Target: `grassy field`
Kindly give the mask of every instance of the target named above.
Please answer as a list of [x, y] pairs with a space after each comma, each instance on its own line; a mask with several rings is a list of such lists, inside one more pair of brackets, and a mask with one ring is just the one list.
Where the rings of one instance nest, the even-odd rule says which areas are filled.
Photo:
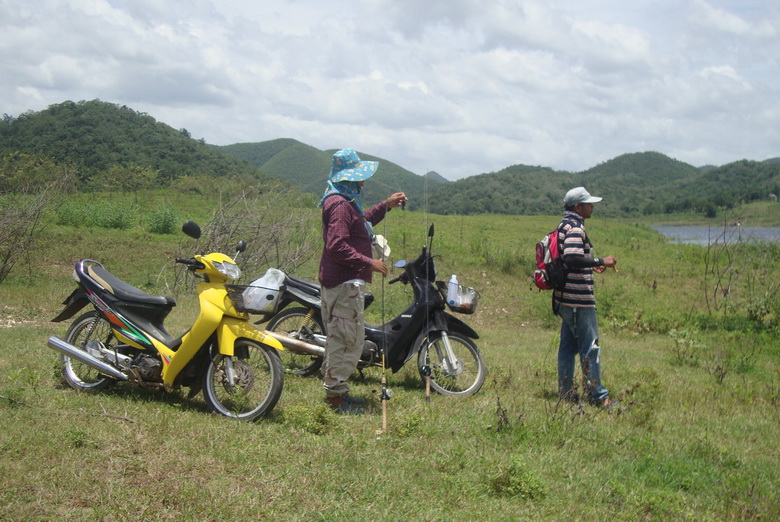
[[[62, 384], [55, 353], [44, 344], [50, 334], [63, 335], [67, 326], [49, 322], [74, 286], [70, 276], [73, 263], [82, 256], [100, 260], [116, 275], [151, 293], [170, 293], [172, 258], [193, 246], [181, 234], [157, 235], [136, 226], [124, 231], [53, 226], [44, 233], [39, 249], [21, 261], [0, 289], [3, 304], [0, 331], [0, 519], [207, 520], [499, 520], [778, 519], [780, 515], [780, 361], [777, 296], [764, 296], [780, 282], [777, 251], [736, 248], [723, 252], [669, 243], [643, 225], [592, 218], [587, 227], [599, 255], [616, 255], [620, 271], [597, 276], [604, 382], [623, 407], [608, 412], [583, 404], [560, 403], [556, 396], [556, 364], [559, 322], [550, 314], [550, 295], [530, 288], [533, 244], [558, 222], [558, 217], [439, 216], [393, 211], [378, 231], [389, 237], [394, 259], [417, 256], [429, 224], [435, 223], [434, 251], [441, 280], [455, 273], [463, 283], [477, 288], [482, 296], [477, 314], [462, 317], [481, 334], [478, 343], [490, 371], [479, 394], [459, 400], [436, 395], [426, 404], [424, 387], [412, 363], [388, 379], [395, 396], [388, 404], [389, 430], [380, 434], [379, 370], [355, 376], [352, 393], [372, 399], [367, 416], [339, 417], [323, 407], [320, 381], [287, 375], [282, 398], [271, 416], [249, 425], [209, 414], [200, 396], [187, 400], [187, 389], [169, 393], [118, 386], [96, 395], [80, 394]], [[368, 288], [378, 296], [368, 320], [380, 322], [382, 299], [388, 316], [400, 311], [409, 298], [402, 287], [375, 282]], [[197, 314], [193, 294], [181, 288], [168, 330], [183, 332]], [[188, 198], [169, 202], [182, 217], [206, 219], [215, 202]], [[317, 250], [295, 275], [315, 279]], [[139, 214], [163, 200], [151, 193], [139, 199]], [[711, 292], [728, 278], [728, 294]], [[306, 210], [313, 224], [316, 229], [317, 211]]]

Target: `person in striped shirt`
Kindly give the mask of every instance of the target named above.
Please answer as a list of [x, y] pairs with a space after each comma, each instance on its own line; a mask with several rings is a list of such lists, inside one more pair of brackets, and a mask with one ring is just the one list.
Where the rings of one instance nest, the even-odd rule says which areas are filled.
[[562, 319], [558, 359], [558, 385], [561, 398], [575, 401], [579, 400], [573, 386], [575, 359], [579, 355], [583, 376], [583, 387], [590, 403], [602, 407], [615, 405], [601, 381], [600, 353], [593, 272], [602, 273], [606, 267], [615, 267], [617, 261], [614, 256], [594, 257], [593, 250], [585, 229], [585, 220], [591, 217], [594, 203], [600, 202], [603, 198], [593, 196], [583, 187], [576, 187], [566, 193], [563, 201], [565, 209], [561, 224], [558, 228], [564, 264], [568, 268], [565, 289], [553, 292], [553, 309]]

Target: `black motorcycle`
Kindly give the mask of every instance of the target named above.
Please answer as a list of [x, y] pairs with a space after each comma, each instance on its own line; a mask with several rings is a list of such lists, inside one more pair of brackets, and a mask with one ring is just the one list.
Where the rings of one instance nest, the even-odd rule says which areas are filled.
[[[443, 395], [467, 396], [476, 393], [484, 383], [486, 368], [481, 354], [473, 339], [478, 339], [478, 334], [466, 323], [446, 311], [447, 284], [443, 281], [437, 281], [434, 261], [430, 251], [434, 229], [432, 224], [428, 233], [429, 241], [417, 259], [410, 261], [400, 260], [394, 266], [404, 271], [399, 277], [389, 280], [388, 284], [400, 283], [413, 285], [414, 302], [399, 315], [382, 325], [365, 325], [365, 342], [358, 369], [382, 365], [381, 348], [385, 347], [385, 366], [396, 373], [416, 355], [419, 372], [424, 381], [429, 375], [431, 388]], [[283, 363], [287, 372], [305, 376], [316, 373], [322, 366], [326, 333], [321, 315], [320, 286], [316, 283], [286, 275], [280, 288], [274, 316], [269, 314], [259, 322], [268, 321], [267, 331], [284, 345]], [[475, 311], [479, 295], [469, 288], [456, 307], [451, 306], [452, 311], [469, 314]], [[366, 308], [373, 302], [373, 294], [365, 293]]]

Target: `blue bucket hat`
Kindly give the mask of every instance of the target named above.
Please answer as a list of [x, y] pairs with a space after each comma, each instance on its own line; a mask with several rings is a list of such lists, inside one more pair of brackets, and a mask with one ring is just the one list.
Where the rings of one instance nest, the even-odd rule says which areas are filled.
[[335, 183], [346, 181], [356, 182], [365, 180], [371, 177], [378, 167], [378, 162], [366, 161], [361, 161], [355, 149], [347, 148], [334, 153], [332, 159], [332, 167], [329, 176], [330, 182]]

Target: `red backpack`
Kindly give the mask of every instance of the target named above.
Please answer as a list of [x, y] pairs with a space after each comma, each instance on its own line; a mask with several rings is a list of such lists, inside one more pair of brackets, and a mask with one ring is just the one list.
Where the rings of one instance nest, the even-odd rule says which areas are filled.
[[567, 272], [566, 268], [563, 262], [562, 249], [562, 244], [559, 244], [559, 235], [562, 224], [554, 230], [544, 236], [542, 240], [536, 243], [536, 269], [533, 275], [533, 281], [538, 288], [542, 290], [563, 290], [566, 284]]

